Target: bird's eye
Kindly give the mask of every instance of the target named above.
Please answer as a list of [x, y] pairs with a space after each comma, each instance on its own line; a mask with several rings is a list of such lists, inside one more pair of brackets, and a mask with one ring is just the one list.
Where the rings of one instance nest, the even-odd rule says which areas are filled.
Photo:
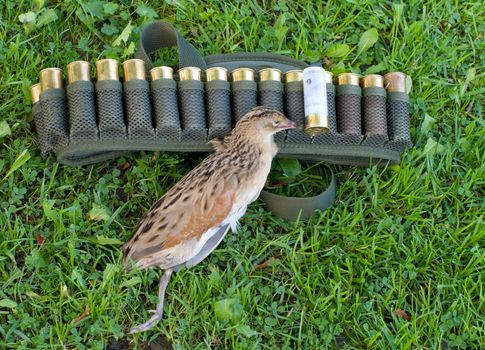
[[275, 120], [273, 122], [273, 126], [275, 126], [275, 127], [279, 125], [279, 121]]

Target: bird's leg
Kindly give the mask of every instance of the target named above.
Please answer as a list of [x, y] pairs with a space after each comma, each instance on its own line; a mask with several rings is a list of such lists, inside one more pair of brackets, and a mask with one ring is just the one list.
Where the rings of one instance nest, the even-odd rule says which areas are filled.
[[158, 297], [159, 299], [156, 310], [150, 310], [153, 314], [151, 318], [147, 322], [132, 328], [130, 331], [130, 334], [146, 331], [150, 329], [158, 323], [162, 317], [163, 313], [163, 309], [165, 292], [167, 286], [171, 275], [172, 271], [171, 269], [166, 269], [164, 273], [160, 280], [160, 283]]

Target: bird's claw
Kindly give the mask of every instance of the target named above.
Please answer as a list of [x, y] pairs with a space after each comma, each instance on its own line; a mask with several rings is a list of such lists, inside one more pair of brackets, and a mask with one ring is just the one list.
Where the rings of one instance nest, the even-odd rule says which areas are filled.
[[162, 317], [162, 313], [157, 310], [149, 310], [149, 312], [153, 313], [153, 316], [146, 322], [140, 325], [136, 326], [132, 328], [131, 329], [129, 333], [132, 334], [143, 332], [149, 330], [155, 326], [159, 321]]

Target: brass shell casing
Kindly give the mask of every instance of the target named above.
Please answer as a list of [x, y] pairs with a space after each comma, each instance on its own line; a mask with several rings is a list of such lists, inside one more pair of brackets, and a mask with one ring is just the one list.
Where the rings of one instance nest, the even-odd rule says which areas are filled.
[[384, 80], [382, 76], [377, 74], [371, 74], [362, 78], [361, 81], [362, 88], [375, 87], [379, 87], [383, 88], [384, 86]]
[[119, 80], [119, 63], [117, 60], [113, 59], [103, 59], [96, 62], [97, 79], [98, 81], [109, 80]]
[[281, 81], [281, 78], [282, 74], [280, 70], [275, 68], [266, 68], [259, 71], [259, 80], [262, 81]]
[[179, 69], [178, 73], [180, 81], [195, 80], [201, 81], [201, 69], [197, 67], [186, 67]]
[[173, 79], [173, 70], [171, 67], [165, 66], [160, 66], [154, 68], [150, 70], [150, 75], [153, 82], [153, 80], [164, 79]]
[[67, 65], [67, 80], [69, 84], [74, 82], [77, 81], [90, 81], [90, 66], [89, 62], [79, 60], [81, 61], [76, 61], [72, 62]]
[[361, 77], [357, 74], [353, 73], [342, 73], [337, 76], [337, 84], [340, 85], [351, 85], [360, 86], [359, 82]]
[[30, 91], [32, 103], [33, 104], [39, 101], [41, 90], [41, 84], [39, 83], [36, 84], [31, 86]]
[[206, 80], [207, 82], [217, 80], [227, 81], [228, 79], [228, 72], [226, 68], [220, 67], [211, 67], [213, 68], [208, 68], [206, 71]]
[[326, 133], [329, 131], [328, 122], [328, 117], [327, 115], [319, 114], [310, 114], [305, 116], [305, 133], [309, 134], [311, 136], [315, 136]]
[[232, 71], [232, 80], [235, 81], [244, 81], [242, 80], [250, 81], [254, 81], [254, 70], [250, 68], [239, 68]]
[[293, 82], [302, 81], [303, 79], [303, 71], [301, 70], [291, 70], [287, 72], [286, 71], [285, 78], [286, 83]]
[[329, 71], [325, 71], [325, 82], [328, 84], [333, 84], [333, 74], [330, 72]]
[[387, 73], [384, 77], [384, 86], [388, 92], [407, 92], [406, 87], [406, 76], [404, 73], [400, 72], [389, 72], [391, 73]]
[[124, 79], [125, 81], [136, 80], [146, 80], [145, 64], [143, 60], [137, 59], [131, 59], [124, 62], [123, 63]]
[[41, 70], [39, 74], [40, 78], [40, 82], [42, 91], [46, 91], [50, 89], [57, 88], [63, 88], [63, 85], [62, 70], [58, 68], [47, 68], [42, 70]]

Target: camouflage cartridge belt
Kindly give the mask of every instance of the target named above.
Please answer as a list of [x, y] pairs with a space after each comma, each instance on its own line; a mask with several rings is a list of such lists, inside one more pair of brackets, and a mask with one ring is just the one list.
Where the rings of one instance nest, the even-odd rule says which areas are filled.
[[[182, 152], [206, 152], [211, 150], [208, 140], [230, 133], [238, 119], [255, 106], [264, 105], [278, 110], [303, 127], [277, 134], [275, 139], [279, 147], [278, 157], [323, 161], [330, 163], [361, 166], [394, 164], [399, 162], [402, 151], [412, 145], [409, 129], [409, 100], [406, 88], [406, 76], [399, 72], [361, 77], [351, 73], [340, 74], [335, 79], [328, 73], [326, 80], [327, 109], [326, 132], [321, 134], [308, 133], [312, 116], [305, 116], [301, 71], [309, 66], [306, 62], [268, 53], [248, 53], [202, 56], [169, 23], [158, 21], [147, 26], [142, 33], [136, 58], [122, 63], [123, 79], [119, 78], [119, 65], [116, 60], [104, 59], [96, 62], [96, 80], [92, 79], [90, 64], [84, 61], [74, 61], [67, 66], [67, 78], [64, 82], [63, 73], [59, 68], [48, 68], [40, 71], [40, 83], [32, 87], [32, 113], [42, 155], [68, 165], [83, 165], [110, 159], [130, 151], [151, 150]], [[175, 71], [167, 66], [154, 67], [148, 55], [161, 48], [177, 46], [179, 55], [179, 69]]]

